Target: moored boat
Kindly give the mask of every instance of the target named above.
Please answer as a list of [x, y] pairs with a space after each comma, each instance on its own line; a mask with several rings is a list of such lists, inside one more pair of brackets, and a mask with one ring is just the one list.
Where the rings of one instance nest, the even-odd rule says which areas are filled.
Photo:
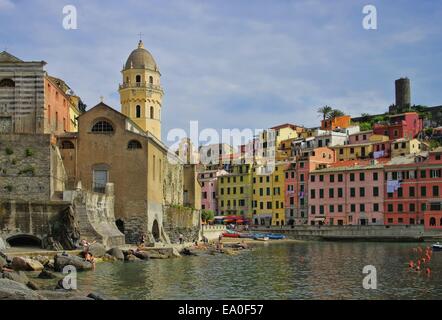
[[441, 245], [438, 241], [438, 243], [432, 245], [433, 252], [434, 251], [442, 251], [442, 243]]
[[281, 240], [286, 238], [286, 236], [281, 234], [266, 234], [267, 237], [272, 240]]
[[254, 239], [258, 241], [268, 241], [269, 239], [269, 237], [255, 237]]
[[239, 238], [240, 236], [240, 234], [238, 233], [234, 233], [226, 232], [222, 234], [224, 236], [222, 237], [233, 238]]

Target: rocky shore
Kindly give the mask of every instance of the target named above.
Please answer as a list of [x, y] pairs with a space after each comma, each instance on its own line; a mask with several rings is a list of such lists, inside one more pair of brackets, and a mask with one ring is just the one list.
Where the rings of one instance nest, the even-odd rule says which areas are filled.
[[141, 262], [153, 259], [162, 259], [179, 258], [183, 256], [193, 256], [222, 254], [233, 255], [237, 254], [241, 251], [251, 249], [245, 241], [239, 242], [224, 241], [220, 243], [208, 243], [173, 245], [164, 248], [148, 247], [136, 247], [112, 248], [108, 250], [101, 244], [95, 243], [89, 247], [89, 252], [94, 258], [93, 263], [82, 258], [79, 251], [61, 252], [55, 252], [50, 255], [31, 254], [21, 255], [0, 253], [0, 300], [107, 300], [113, 298], [105, 297], [93, 292], [85, 292], [79, 289], [72, 288], [62, 282], [73, 268], [67, 266], [73, 266], [77, 272], [87, 272], [99, 267], [100, 262], [121, 262], [128, 263]]

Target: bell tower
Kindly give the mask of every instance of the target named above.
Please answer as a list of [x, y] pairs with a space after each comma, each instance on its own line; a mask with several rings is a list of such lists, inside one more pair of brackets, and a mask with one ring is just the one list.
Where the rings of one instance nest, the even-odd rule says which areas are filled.
[[160, 79], [161, 75], [157, 65], [151, 53], [145, 49], [142, 40], [140, 40], [137, 47], [129, 56], [122, 70], [123, 81], [119, 88], [120, 99], [122, 112], [137, 124], [142, 129], [151, 133], [161, 141], [161, 116], [162, 98], [164, 93], [160, 83]]

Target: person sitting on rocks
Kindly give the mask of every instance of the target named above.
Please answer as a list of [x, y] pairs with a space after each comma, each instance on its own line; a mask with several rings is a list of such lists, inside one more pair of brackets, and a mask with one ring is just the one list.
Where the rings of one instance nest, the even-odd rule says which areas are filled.
[[87, 252], [85, 256], [85, 260], [91, 263], [92, 264], [92, 268], [95, 269], [95, 260], [93, 256], [90, 252]]

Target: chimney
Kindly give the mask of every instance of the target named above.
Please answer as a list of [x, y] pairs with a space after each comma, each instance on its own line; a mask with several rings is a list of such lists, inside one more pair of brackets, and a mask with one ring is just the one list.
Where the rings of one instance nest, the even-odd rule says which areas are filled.
[[411, 88], [410, 79], [406, 78], [401, 78], [395, 81], [396, 101], [396, 107], [398, 111], [402, 111], [408, 109], [411, 105]]

